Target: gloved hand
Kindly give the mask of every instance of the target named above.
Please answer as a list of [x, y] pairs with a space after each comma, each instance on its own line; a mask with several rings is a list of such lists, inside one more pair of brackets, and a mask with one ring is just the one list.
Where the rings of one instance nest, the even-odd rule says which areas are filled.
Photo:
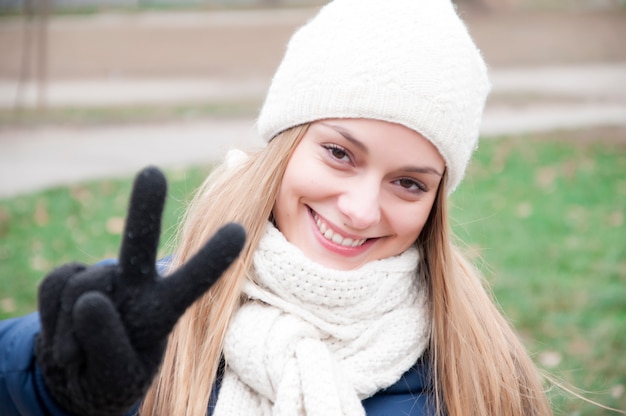
[[134, 184], [119, 257], [119, 264], [112, 266], [90, 266], [74, 263], [61, 266], [46, 277], [39, 288], [39, 306], [42, 328], [36, 343], [36, 358], [43, 372], [48, 389], [60, 405], [70, 412], [79, 415], [122, 415], [141, 399], [154, 378], [164, 354], [168, 335], [183, 312], [212, 286], [238, 255], [244, 244], [245, 233], [240, 225], [228, 224], [216, 233], [195, 256], [170, 276], [163, 278], [157, 273], [155, 265], [166, 193], [166, 180], [157, 168], [147, 168], [138, 174]]

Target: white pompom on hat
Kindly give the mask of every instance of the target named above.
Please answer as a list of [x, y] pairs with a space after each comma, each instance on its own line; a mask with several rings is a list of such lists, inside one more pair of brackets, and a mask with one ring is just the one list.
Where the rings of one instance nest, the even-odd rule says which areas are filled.
[[284, 57], [273, 79], [257, 122], [260, 135], [268, 141], [284, 130], [302, 124], [328, 118], [370, 118], [401, 124], [419, 133], [434, 144], [446, 162], [449, 194], [460, 182], [477, 143], [484, 105], [490, 87], [485, 62], [450, 0], [336, 0], [323, 7], [317, 15], [294, 34], [289, 43]]

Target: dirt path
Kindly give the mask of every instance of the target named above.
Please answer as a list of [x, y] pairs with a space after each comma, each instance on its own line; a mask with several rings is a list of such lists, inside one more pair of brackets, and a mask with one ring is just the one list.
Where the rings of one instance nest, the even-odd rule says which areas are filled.
[[[294, 29], [314, 13], [311, 9], [267, 12], [158, 13], [55, 18], [50, 25], [50, 78], [60, 90], [66, 105], [98, 106], [107, 98], [110, 105], [118, 105], [121, 95], [132, 92], [154, 104], [171, 103], [178, 97], [189, 100], [191, 92], [205, 102], [212, 94], [219, 97], [252, 94], [259, 99], [283, 52], [285, 43]], [[486, 135], [566, 130], [555, 137], [592, 141], [600, 137], [626, 142], [626, 27], [626, 12], [566, 12], [516, 13], [461, 10], [471, 31], [492, 69], [494, 92], [488, 104], [482, 131]], [[250, 118], [238, 120], [203, 120], [195, 122], [161, 122], [150, 125], [0, 128], [0, 198], [82, 180], [131, 174], [148, 163], [156, 163], [164, 167], [209, 161], [221, 156], [230, 146], [258, 144], [253, 128], [254, 121]], [[13, 87], [19, 74], [23, 28], [19, 21], [0, 21], [0, 102], [13, 100]], [[154, 80], [159, 80], [162, 95], [155, 94]]]
[[[126, 78], [163, 77], [268, 78], [272, 74], [282, 55], [286, 43], [293, 30], [315, 13], [314, 9], [200, 12], [118, 14], [101, 14], [90, 16], [65, 16], [52, 19], [49, 26], [48, 67], [50, 79], [117, 77]], [[626, 61], [626, 9], [607, 11], [490, 11], [465, 8], [460, 12], [489, 64], [496, 67]], [[0, 78], [17, 79], [24, 57], [25, 34], [23, 22], [13, 19], [4, 19], [0, 24]]]

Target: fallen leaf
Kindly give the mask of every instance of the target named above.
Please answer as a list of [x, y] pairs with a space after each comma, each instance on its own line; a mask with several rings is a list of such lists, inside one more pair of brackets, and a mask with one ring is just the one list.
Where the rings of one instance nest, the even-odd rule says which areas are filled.
[[7, 313], [11, 313], [15, 311], [16, 310], [16, 306], [15, 301], [13, 298], [2, 298], [4, 299], [0, 299], [0, 308], [3, 312]]
[[516, 208], [516, 213], [518, 217], [523, 218], [528, 218], [531, 214], [532, 216], [533, 209], [532, 205], [528, 202], [524, 202], [519, 204]]
[[50, 271], [52, 267], [51, 263], [44, 258], [39, 255], [35, 255], [35, 256], [31, 258], [30, 265], [33, 270], [37, 271], [46, 272]]
[[539, 169], [538, 170], [535, 176], [535, 181], [539, 187], [548, 190], [554, 187], [555, 180], [557, 176], [557, 170], [553, 167], [548, 167]]
[[47, 206], [44, 200], [39, 199], [36, 203], [34, 215], [34, 219], [35, 223], [39, 226], [44, 226], [48, 223], [49, 219], [49, 214]]
[[112, 217], [107, 220], [106, 225], [106, 230], [111, 234], [118, 235], [122, 233], [124, 229], [124, 218], [120, 217]]
[[84, 206], [85, 205], [90, 201], [92, 196], [91, 192], [88, 187], [82, 186], [75, 186], [70, 189], [70, 191], [72, 196], [74, 200], [78, 201], [80, 203]]
[[562, 360], [562, 357], [560, 353], [556, 351], [544, 351], [540, 353], [538, 358], [540, 363], [547, 368], [554, 368], [559, 365]]
[[621, 227], [624, 223], [624, 213], [620, 211], [618, 211], [611, 213], [608, 217], [608, 224], [613, 227]]

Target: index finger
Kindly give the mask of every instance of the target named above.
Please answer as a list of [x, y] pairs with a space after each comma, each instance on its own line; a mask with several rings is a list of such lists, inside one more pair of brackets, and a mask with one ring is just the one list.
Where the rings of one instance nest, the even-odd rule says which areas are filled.
[[155, 167], [149, 167], [144, 169], [136, 176], [131, 195], [122, 243], [120, 251], [120, 264], [126, 283], [139, 283], [153, 278], [155, 274], [155, 265], [161, 229], [161, 222], [167, 189], [166, 179], [161, 171]]
[[179, 316], [196, 300], [204, 294], [220, 277], [223, 273], [234, 261], [238, 256], [244, 245], [246, 237], [246, 233], [241, 225], [233, 223], [229, 223], [216, 232], [208, 242], [190, 259], [171, 275], [158, 281], [156, 298], [160, 299], [160, 315], [158, 320], [164, 328], [174, 325]]

